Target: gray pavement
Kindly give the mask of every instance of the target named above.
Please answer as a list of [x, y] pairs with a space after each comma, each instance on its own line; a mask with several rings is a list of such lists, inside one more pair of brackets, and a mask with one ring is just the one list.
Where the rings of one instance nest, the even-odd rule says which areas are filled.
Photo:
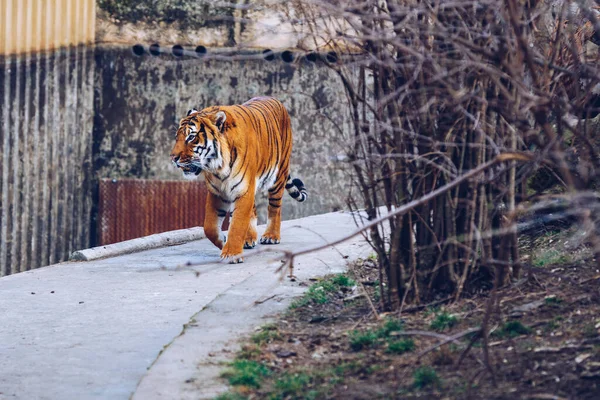
[[[308, 278], [343, 271], [347, 262], [370, 254], [370, 248], [359, 236], [338, 246], [300, 257], [295, 262], [296, 283], [273, 274], [278, 264], [269, 252], [247, 258], [245, 263], [232, 265], [217, 263], [219, 252], [207, 239], [89, 262], [68, 262], [6, 277], [0, 279], [0, 399], [170, 399], [209, 398], [225, 389], [218, 376], [222, 361], [232, 357], [239, 338], [249, 334], [267, 318], [286, 308], [292, 298], [307, 288], [300, 283]], [[298, 249], [335, 239], [356, 228], [349, 213], [332, 213], [283, 223], [281, 244], [272, 248]], [[187, 263], [203, 263], [197, 266], [186, 266]]]

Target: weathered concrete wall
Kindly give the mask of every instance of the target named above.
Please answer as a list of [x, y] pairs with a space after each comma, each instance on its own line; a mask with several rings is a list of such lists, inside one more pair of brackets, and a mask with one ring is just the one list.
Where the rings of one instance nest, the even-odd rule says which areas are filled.
[[92, 50], [81, 47], [34, 55], [5, 57], [0, 62], [0, 276], [54, 263], [65, 260], [70, 252], [89, 245], [92, 198], [92, 144], [94, 59]]
[[163, 45], [182, 45], [219, 47], [230, 46], [265, 48], [297, 48], [300, 42], [305, 49], [314, 47], [314, 40], [301, 41], [307, 32], [299, 35], [296, 31], [298, 27], [289, 22], [287, 16], [288, 6], [280, 1], [266, 0], [234, 0], [226, 2], [216, 2], [209, 0], [180, 0], [176, 2], [167, 0], [158, 0], [141, 2], [132, 0], [98, 0], [96, 39], [98, 43], [147, 44], [157, 42]]
[[[289, 65], [278, 59], [270, 62], [259, 58], [237, 60], [219, 59], [176, 58], [171, 55], [135, 57], [128, 48], [112, 48], [97, 52], [96, 111], [94, 131], [94, 162], [98, 177], [107, 178], [135, 177], [140, 178], [183, 179], [180, 173], [170, 163], [169, 156], [178, 122], [191, 107], [199, 108], [221, 104], [239, 104], [255, 96], [267, 95], [279, 98], [288, 109], [293, 123], [294, 145], [292, 160], [292, 173], [304, 180], [309, 192], [309, 200], [301, 205], [288, 197], [284, 200], [283, 215], [287, 219], [327, 212], [344, 207], [349, 181], [338, 163], [331, 160], [342, 151], [350, 128], [343, 88], [335, 73], [325, 65], [301, 60]], [[258, 196], [260, 207], [265, 208], [265, 198]]]

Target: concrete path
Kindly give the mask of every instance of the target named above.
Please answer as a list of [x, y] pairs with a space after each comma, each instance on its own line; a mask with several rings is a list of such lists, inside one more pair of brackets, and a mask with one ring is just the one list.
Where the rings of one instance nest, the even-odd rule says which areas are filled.
[[[265, 323], [265, 317], [285, 309], [292, 298], [307, 288], [300, 283], [308, 278], [343, 271], [347, 262], [370, 254], [370, 247], [359, 237], [340, 245], [298, 258], [294, 271], [299, 281], [281, 280], [273, 272], [279, 264], [272, 254], [264, 253], [246, 259], [246, 263], [233, 265], [216, 263], [220, 251], [206, 240], [89, 262], [70, 262], [0, 278], [0, 399], [167, 399], [210, 398], [225, 388], [217, 378], [221, 361], [231, 357], [237, 347], [236, 340]], [[334, 239], [356, 228], [349, 213], [332, 213], [283, 223], [281, 248], [297, 249]], [[187, 263], [206, 263], [199, 266], [186, 266]]]

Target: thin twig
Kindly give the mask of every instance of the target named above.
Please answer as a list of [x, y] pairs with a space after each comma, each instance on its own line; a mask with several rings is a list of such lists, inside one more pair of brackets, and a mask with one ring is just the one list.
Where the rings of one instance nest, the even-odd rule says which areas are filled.
[[457, 341], [461, 338], [472, 333], [481, 331], [481, 328], [471, 328], [459, 333], [452, 336], [424, 350], [418, 354], [417, 358], [419, 359], [423, 356], [436, 349], [450, 342]]

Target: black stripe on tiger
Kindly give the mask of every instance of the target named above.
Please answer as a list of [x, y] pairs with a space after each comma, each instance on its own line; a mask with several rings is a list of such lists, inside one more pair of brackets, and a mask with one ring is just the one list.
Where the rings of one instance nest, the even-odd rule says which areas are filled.
[[292, 179], [289, 176], [285, 187], [287, 190], [290, 196], [299, 202], [303, 202], [307, 199], [308, 195], [307, 191], [302, 181], [297, 178]]

